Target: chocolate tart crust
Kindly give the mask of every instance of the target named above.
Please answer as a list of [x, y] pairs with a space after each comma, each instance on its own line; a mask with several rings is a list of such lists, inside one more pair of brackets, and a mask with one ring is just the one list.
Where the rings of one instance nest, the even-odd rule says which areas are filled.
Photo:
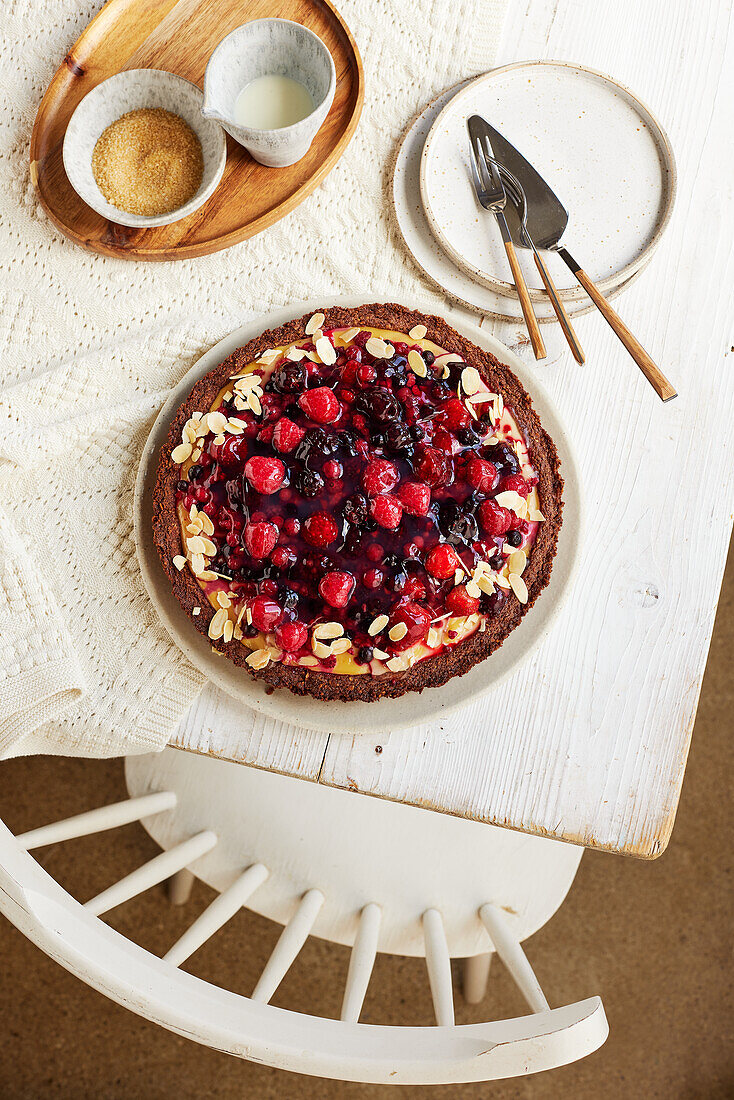
[[[556, 446], [541, 424], [526, 391], [509, 367], [459, 334], [442, 318], [422, 313], [394, 303], [376, 303], [353, 308], [335, 307], [324, 309], [324, 329], [358, 327], [387, 329], [406, 334], [416, 325], [425, 325], [428, 338], [449, 352], [459, 353], [468, 366], [474, 366], [492, 391], [501, 393], [528, 441], [532, 461], [539, 478], [537, 490], [545, 521], [540, 525], [523, 577], [529, 593], [526, 605], [511, 597], [495, 617], [487, 619], [487, 628], [404, 671], [373, 676], [330, 673], [274, 662], [261, 670], [252, 670], [245, 660], [251, 651], [239, 641], [208, 640], [208, 626], [215, 612], [188, 567], [178, 572], [171, 560], [182, 551], [175, 495], [179, 467], [170, 460], [171, 451], [180, 442], [184, 424], [196, 410], [207, 412], [215, 398], [230, 378], [268, 349], [305, 338], [305, 327], [313, 311], [280, 327], [266, 331], [236, 351], [196, 383], [174, 417], [160, 457], [153, 497], [153, 537], [161, 562], [178, 601], [196, 628], [215, 648], [250, 675], [274, 687], [284, 687], [297, 694], [319, 699], [367, 702], [442, 685], [454, 676], [462, 675], [497, 649], [521, 620], [549, 582], [562, 519], [562, 480]], [[201, 608], [199, 615], [192, 615], [195, 605]]]

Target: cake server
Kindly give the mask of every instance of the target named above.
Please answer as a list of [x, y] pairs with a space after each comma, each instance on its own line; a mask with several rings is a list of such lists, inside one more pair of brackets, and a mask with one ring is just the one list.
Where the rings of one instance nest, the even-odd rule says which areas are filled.
[[[676, 397], [678, 393], [613, 308], [602, 295], [588, 275], [560, 242], [568, 223], [568, 212], [550, 187], [537, 171], [500, 132], [482, 119], [490, 136], [495, 159], [513, 174], [521, 185], [526, 201], [526, 222], [529, 233], [537, 248], [555, 251], [562, 258], [620, 340], [661, 399], [666, 402]], [[510, 217], [510, 231], [515, 242], [522, 247], [527, 247], [511, 196]]]
[[492, 157], [492, 150], [485, 132], [482, 119], [473, 115], [467, 123], [469, 133], [472, 173], [477, 199], [482, 207], [495, 215], [502, 237], [530, 339], [536, 359], [544, 359], [547, 354], [538, 323], [505, 217], [506, 195], [502, 179]]

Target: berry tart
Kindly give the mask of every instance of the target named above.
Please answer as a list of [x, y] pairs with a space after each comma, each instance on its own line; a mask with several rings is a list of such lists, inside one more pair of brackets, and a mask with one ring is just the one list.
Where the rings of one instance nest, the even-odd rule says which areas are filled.
[[442, 684], [489, 656], [515, 628], [549, 580], [561, 519], [562, 505], [558, 455], [521, 384], [508, 367], [461, 336], [444, 321], [391, 303], [349, 309], [336, 307], [295, 320], [246, 344], [199, 381], [175, 416], [158, 467], [153, 510], [154, 541], [179, 603], [214, 648], [271, 686], [322, 699], [369, 701]]

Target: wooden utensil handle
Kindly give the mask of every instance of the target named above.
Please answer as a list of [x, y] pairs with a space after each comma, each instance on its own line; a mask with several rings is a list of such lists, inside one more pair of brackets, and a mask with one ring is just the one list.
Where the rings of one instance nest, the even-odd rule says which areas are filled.
[[577, 264], [566, 250], [561, 248], [559, 253], [571, 269], [581, 285], [586, 291], [603, 316], [630, 354], [658, 395], [665, 402], [677, 397], [677, 392], [633, 334], [629, 330], [616, 312], [599, 291], [586, 272]]
[[546, 357], [547, 353], [533, 309], [532, 304], [513, 244], [510, 240], [505, 240], [504, 243], [528, 332], [536, 359], [540, 360]]
[[534, 252], [535, 262], [559, 322], [576, 361], [582, 365], [585, 361], [584, 354], [567, 313], [557, 291], [556, 287], [544, 262], [538, 252]]

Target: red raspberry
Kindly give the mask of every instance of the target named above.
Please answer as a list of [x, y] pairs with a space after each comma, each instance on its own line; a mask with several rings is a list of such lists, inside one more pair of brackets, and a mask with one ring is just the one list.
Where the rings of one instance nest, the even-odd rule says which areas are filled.
[[298, 398], [298, 404], [309, 418], [320, 424], [332, 423], [338, 419], [341, 411], [340, 404], [330, 387], [322, 386], [307, 391]]
[[451, 478], [450, 460], [436, 448], [423, 444], [416, 459], [414, 468], [417, 476], [431, 487], [436, 487], [448, 484]]
[[388, 529], [396, 529], [401, 522], [403, 509], [401, 503], [397, 497], [391, 494], [381, 494], [371, 499], [370, 512], [372, 516], [379, 525]]
[[426, 571], [432, 576], [438, 579], [447, 579], [453, 576], [457, 568], [461, 563], [457, 553], [450, 544], [438, 544], [432, 548], [427, 557], [425, 563]]
[[366, 555], [369, 560], [376, 563], [380, 562], [384, 555], [383, 547], [378, 543], [371, 543], [367, 546]]
[[285, 520], [284, 527], [285, 532], [290, 536], [298, 534], [301, 528], [300, 520], [296, 518], [289, 518]]
[[275, 639], [277, 644], [281, 649], [292, 652], [301, 649], [306, 645], [308, 638], [308, 631], [306, 625], [298, 621], [284, 623], [277, 626], [275, 630]]
[[490, 462], [479, 457], [472, 457], [467, 464], [465, 470], [465, 479], [472, 487], [485, 493], [489, 492], [497, 485], [498, 476], [496, 467]]
[[402, 503], [405, 511], [414, 516], [423, 517], [427, 515], [430, 506], [431, 496], [430, 486], [419, 482], [405, 482], [397, 489], [397, 495]]
[[300, 427], [288, 418], [283, 415], [277, 422], [274, 428], [272, 436], [272, 442], [274, 449], [282, 453], [287, 453], [293, 450], [301, 440], [305, 434], [305, 430]]
[[346, 606], [351, 596], [355, 586], [355, 579], [350, 573], [339, 571], [333, 571], [325, 574], [319, 584], [319, 593], [326, 603], [335, 608], [342, 608]]
[[500, 482], [499, 491], [514, 491], [518, 493], [523, 497], [527, 497], [530, 491], [530, 487], [524, 478], [518, 474], [511, 474], [503, 477]]
[[267, 424], [257, 433], [256, 437], [260, 442], [267, 443], [271, 443], [274, 435], [274, 429], [273, 425]]
[[369, 462], [362, 475], [362, 485], [366, 492], [374, 494], [389, 492], [397, 485], [399, 478], [398, 470], [393, 463], [386, 459], [376, 458]]
[[441, 419], [444, 425], [453, 431], [468, 427], [471, 422], [471, 415], [461, 400], [457, 398], [453, 398], [446, 402], [442, 409], [442, 414]]
[[498, 536], [504, 535], [511, 527], [513, 517], [509, 510], [499, 506], [493, 499], [482, 502], [479, 508], [479, 519], [483, 530], [489, 535]]
[[366, 570], [363, 576], [363, 583], [367, 588], [374, 589], [379, 588], [382, 584], [384, 580], [384, 574], [382, 570], [378, 568], [371, 568]]
[[259, 582], [258, 590], [260, 594], [264, 594], [270, 596], [275, 596], [278, 592], [278, 585], [276, 581], [269, 578], [266, 578]]
[[307, 518], [303, 525], [303, 538], [311, 545], [317, 547], [326, 547], [335, 541], [339, 533], [339, 528], [333, 517], [328, 512], [316, 512]]
[[391, 648], [398, 651], [402, 651], [423, 640], [427, 635], [431, 622], [431, 615], [425, 607], [413, 601], [408, 600], [398, 605], [390, 615], [390, 624], [391, 628], [400, 623], [406, 624], [407, 632], [398, 642], [391, 642]]
[[473, 614], [479, 609], [480, 601], [476, 598], [469, 595], [464, 585], [457, 585], [448, 594], [445, 601], [446, 609], [450, 611], [453, 615], [466, 616]]
[[278, 530], [276, 526], [268, 522], [249, 522], [245, 528], [244, 535], [244, 540], [247, 551], [254, 559], [263, 559], [267, 557], [276, 545], [278, 537]]
[[258, 595], [252, 601], [250, 605], [252, 624], [259, 630], [266, 632], [272, 630], [282, 617], [282, 610], [278, 603], [264, 595]]
[[459, 448], [458, 442], [455, 436], [443, 427], [438, 427], [435, 431], [433, 437], [433, 446], [447, 456], [453, 455]]
[[260, 494], [269, 495], [278, 491], [282, 485], [285, 478], [285, 467], [280, 459], [268, 456], [252, 456], [245, 465], [245, 476], [255, 490]]

